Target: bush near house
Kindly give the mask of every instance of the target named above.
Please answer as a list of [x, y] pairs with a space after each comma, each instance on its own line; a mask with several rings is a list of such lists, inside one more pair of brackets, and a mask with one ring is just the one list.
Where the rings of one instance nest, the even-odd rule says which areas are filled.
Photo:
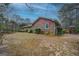
[[33, 33], [33, 30], [30, 30], [29, 33]]
[[28, 29], [26, 29], [26, 32], [28, 32]]
[[37, 34], [41, 34], [42, 33], [40, 28], [36, 28], [38, 29], [35, 29], [35, 33]]
[[63, 35], [65, 31], [61, 28], [57, 28], [57, 34], [55, 35]]

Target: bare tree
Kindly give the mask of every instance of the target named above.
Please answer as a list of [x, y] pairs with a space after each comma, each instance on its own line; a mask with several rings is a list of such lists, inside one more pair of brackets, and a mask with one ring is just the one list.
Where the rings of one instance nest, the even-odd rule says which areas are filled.
[[[76, 7], [79, 6], [79, 4], [64, 4], [64, 6], [60, 10], [59, 13], [60, 13], [60, 16], [62, 20], [62, 23], [64, 23], [65, 27], [67, 27], [73, 25], [76, 26], [77, 21], [76, 20], [79, 20], [77, 19], [77, 16], [76, 16], [78, 12], [76, 11], [77, 10], [79, 9], [79, 7]], [[79, 21], [78, 22], [79, 23]], [[75, 21], [74, 20], [75, 20]], [[75, 21], [76, 21], [76, 22]], [[74, 22], [75, 22], [75, 23]], [[78, 26], [78, 25], [77, 26]]]

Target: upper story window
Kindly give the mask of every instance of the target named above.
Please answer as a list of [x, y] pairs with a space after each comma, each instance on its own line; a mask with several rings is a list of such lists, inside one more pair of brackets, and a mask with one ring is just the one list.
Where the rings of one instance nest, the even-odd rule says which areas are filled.
[[48, 29], [49, 25], [47, 24], [45, 24], [45, 29]]

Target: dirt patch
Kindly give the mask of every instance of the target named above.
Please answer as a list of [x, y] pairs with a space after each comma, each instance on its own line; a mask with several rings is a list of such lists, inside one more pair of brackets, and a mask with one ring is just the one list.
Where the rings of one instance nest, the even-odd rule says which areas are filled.
[[4, 44], [8, 45], [8, 50], [11, 54], [12, 52], [12, 55], [25, 55], [32, 56], [30, 55], [41, 56], [52, 56], [50, 55], [57, 56], [64, 56], [62, 55], [66, 56], [70, 56], [71, 54], [71, 56], [75, 55], [79, 55], [79, 36], [78, 38], [79, 35], [72, 35], [68, 34], [61, 36], [49, 36], [37, 34], [25, 33], [16, 33], [12, 34], [4, 35]]

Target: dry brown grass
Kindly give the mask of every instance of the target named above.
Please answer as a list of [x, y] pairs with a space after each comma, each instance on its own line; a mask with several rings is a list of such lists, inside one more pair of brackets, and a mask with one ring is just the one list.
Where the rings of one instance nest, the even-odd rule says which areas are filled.
[[30, 55], [40, 56], [40, 55], [44, 56], [48, 55], [46, 56], [51, 55], [58, 55], [56, 56], [63, 55], [61, 56], [66, 55], [64, 56], [69, 55], [79, 55], [79, 50], [78, 52], [79, 48], [79, 39], [78, 35], [71, 35], [57, 36], [50, 36], [37, 34], [25, 33], [16, 33], [12, 34], [4, 35], [5, 41], [4, 39], [4, 43], [8, 45], [8, 51], [12, 53], [10, 54], [17, 55], [25, 55], [32, 56]]

